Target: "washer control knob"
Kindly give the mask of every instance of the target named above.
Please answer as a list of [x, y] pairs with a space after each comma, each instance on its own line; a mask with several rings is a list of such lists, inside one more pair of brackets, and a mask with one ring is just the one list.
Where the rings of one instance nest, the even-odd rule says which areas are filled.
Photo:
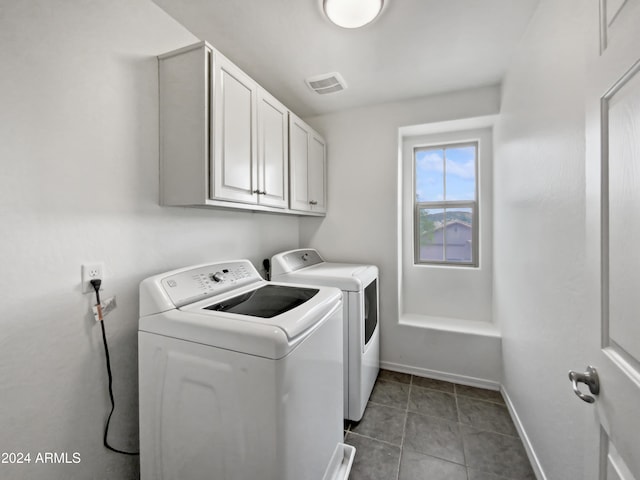
[[210, 279], [216, 282], [220, 282], [224, 280], [224, 275], [223, 273], [218, 271], [213, 274], [210, 274]]

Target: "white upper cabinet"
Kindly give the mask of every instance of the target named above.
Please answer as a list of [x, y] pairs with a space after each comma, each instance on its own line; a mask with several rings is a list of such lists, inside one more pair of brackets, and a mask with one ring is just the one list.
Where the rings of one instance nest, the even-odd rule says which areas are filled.
[[289, 144], [288, 109], [267, 92], [235, 65], [205, 42], [200, 43], [159, 56], [160, 105], [161, 203], [165, 205], [210, 206], [293, 213], [289, 206]]
[[308, 125], [292, 113], [289, 113], [290, 157], [290, 208], [293, 210], [318, 214], [326, 213], [326, 144], [323, 138]]

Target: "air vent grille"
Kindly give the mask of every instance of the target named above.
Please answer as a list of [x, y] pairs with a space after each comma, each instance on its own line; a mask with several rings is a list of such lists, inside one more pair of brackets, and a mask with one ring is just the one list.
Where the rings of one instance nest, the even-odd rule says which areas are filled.
[[336, 72], [330, 73], [310, 77], [305, 80], [306, 84], [314, 91], [319, 94], [327, 94], [341, 91], [347, 88], [346, 83], [340, 74]]

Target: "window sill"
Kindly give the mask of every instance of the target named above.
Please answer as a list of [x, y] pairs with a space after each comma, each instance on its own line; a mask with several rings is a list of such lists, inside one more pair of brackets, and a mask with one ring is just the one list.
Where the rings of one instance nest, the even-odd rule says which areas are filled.
[[416, 314], [402, 314], [399, 319], [399, 324], [401, 325], [434, 330], [489, 337], [501, 338], [501, 333], [499, 327], [493, 323], [471, 320], [431, 316]]

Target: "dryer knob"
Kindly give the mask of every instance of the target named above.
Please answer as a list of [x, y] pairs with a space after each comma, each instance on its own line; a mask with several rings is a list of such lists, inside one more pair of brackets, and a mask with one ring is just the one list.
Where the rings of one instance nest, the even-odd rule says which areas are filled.
[[223, 273], [219, 271], [211, 275], [211, 279], [216, 282], [220, 282], [224, 280], [224, 277]]

